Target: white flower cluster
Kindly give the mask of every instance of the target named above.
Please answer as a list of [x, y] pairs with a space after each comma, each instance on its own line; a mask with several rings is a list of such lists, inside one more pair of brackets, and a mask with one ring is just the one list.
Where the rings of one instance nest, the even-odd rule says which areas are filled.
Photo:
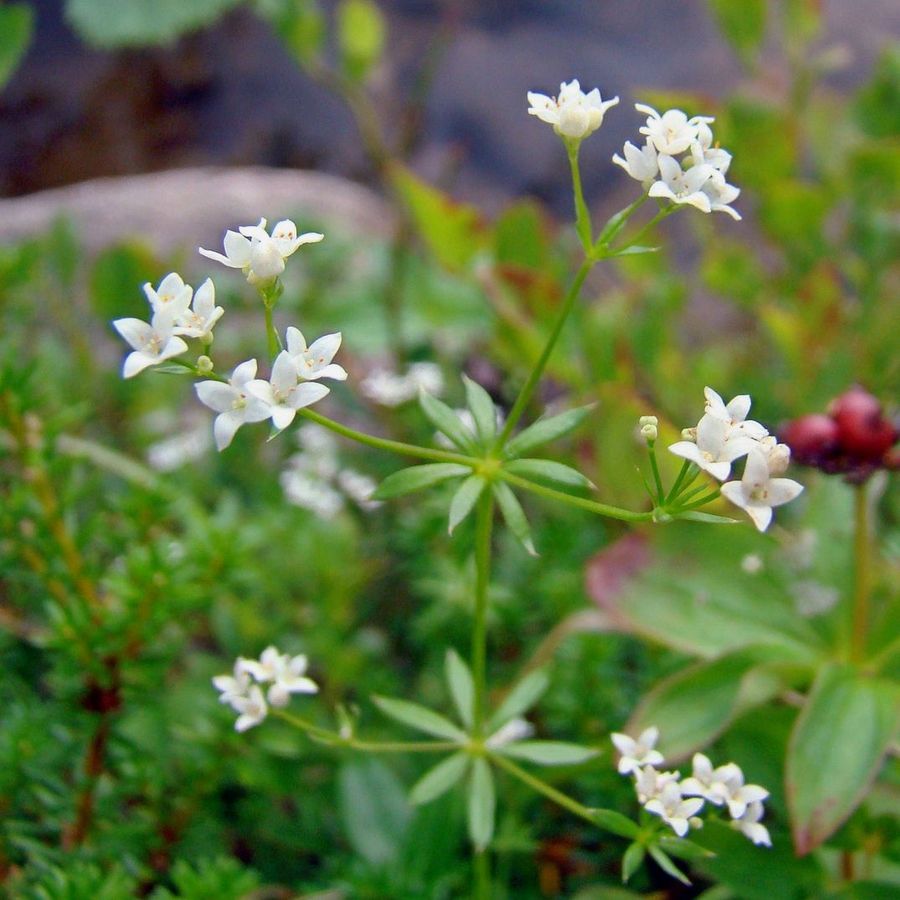
[[694, 755], [692, 776], [682, 779], [679, 772], [656, 770], [664, 761], [662, 754], [654, 748], [659, 736], [657, 727], [649, 727], [636, 739], [620, 733], [613, 733], [610, 738], [621, 755], [618, 766], [619, 773], [634, 775], [637, 798], [647, 811], [660, 817], [681, 838], [692, 828], [700, 828], [703, 822], [697, 817], [706, 802], [718, 807], [726, 807], [732, 820], [730, 824], [757, 845], [772, 846], [769, 832], [761, 822], [764, 810], [762, 802], [770, 793], [760, 785], [746, 784], [742, 770], [733, 762], [714, 768], [707, 756], [698, 753]]
[[285, 269], [285, 260], [304, 244], [323, 241], [324, 235], [315, 231], [298, 235], [295, 223], [290, 220], [277, 222], [270, 235], [266, 230], [267, 224], [266, 218], [261, 218], [257, 226], [239, 226], [238, 231], [227, 230], [224, 240], [225, 255], [199, 247], [200, 254], [232, 268], [241, 269], [250, 284], [261, 284], [277, 278]]
[[669, 446], [670, 452], [690, 461], [720, 481], [725, 481], [730, 474], [732, 462], [747, 457], [742, 479], [729, 481], [722, 485], [721, 492], [728, 500], [746, 511], [760, 532], [766, 530], [772, 520], [772, 509], [796, 498], [803, 489], [802, 485], [790, 479], [780, 477], [786, 470], [790, 460], [790, 447], [777, 441], [759, 422], [747, 419], [751, 404], [750, 395], [739, 395], [726, 404], [712, 388], [705, 387], [706, 402], [705, 413], [695, 428], [687, 429], [682, 433], [685, 439]]
[[440, 395], [444, 389], [444, 381], [440, 368], [437, 364], [428, 362], [417, 362], [411, 364], [405, 374], [401, 375], [385, 368], [377, 368], [370, 372], [360, 383], [360, 390], [369, 400], [383, 406], [397, 407], [416, 399], [422, 390], [434, 396]]
[[527, 98], [530, 105], [528, 113], [553, 126], [555, 132], [561, 137], [580, 141], [601, 127], [606, 110], [619, 102], [618, 96], [606, 102], [602, 100], [599, 90], [595, 88], [585, 95], [577, 79], [567, 83], [561, 83], [558, 97], [552, 97], [528, 91]]
[[613, 162], [623, 168], [629, 176], [641, 182], [650, 196], [669, 200], [677, 204], [689, 204], [706, 213], [721, 211], [740, 221], [741, 215], [729, 205], [741, 194], [738, 188], [727, 183], [725, 176], [733, 157], [715, 143], [710, 125], [715, 118], [702, 116], [690, 118], [681, 110], [671, 109], [660, 115], [654, 108], [637, 103], [635, 109], [647, 115], [646, 125], [639, 130], [646, 140], [640, 149], [629, 141], [623, 147], [624, 158], [617, 154], [612, 157]]
[[[239, 715], [235, 723], [235, 730], [242, 732], [261, 723], [267, 717], [269, 706], [284, 707], [288, 705], [291, 694], [314, 694], [318, 692], [318, 685], [305, 675], [308, 664], [305, 654], [291, 657], [287, 654], [282, 654], [273, 646], [268, 646], [257, 661], [240, 657], [236, 660], [232, 674], [215, 676], [212, 680], [214, 686], [220, 693], [220, 702], [229, 704]], [[265, 696], [260, 685], [269, 685]]]
[[163, 278], [155, 290], [150, 283], [145, 284], [143, 289], [151, 308], [151, 318], [149, 323], [136, 318], [115, 319], [113, 326], [132, 348], [123, 365], [123, 377], [130, 378], [147, 368], [187, 352], [188, 346], [182, 337], [194, 338], [208, 344], [212, 339], [212, 329], [224, 312], [223, 308], [215, 305], [215, 287], [209, 278], [194, 292], [192, 287], [184, 282], [179, 274], [172, 272]]
[[289, 502], [310, 510], [325, 519], [331, 519], [344, 509], [346, 497], [366, 511], [382, 505], [370, 499], [377, 485], [369, 476], [349, 468], [341, 468], [337, 461], [338, 451], [337, 444], [331, 433], [324, 428], [314, 424], [307, 424], [298, 431], [297, 438], [303, 450], [288, 459], [288, 467], [281, 473], [280, 482], [285, 495]]

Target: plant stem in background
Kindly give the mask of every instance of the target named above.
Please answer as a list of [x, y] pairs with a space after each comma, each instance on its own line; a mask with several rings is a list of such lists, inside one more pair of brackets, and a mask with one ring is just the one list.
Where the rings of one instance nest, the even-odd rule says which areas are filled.
[[866, 649], [872, 576], [872, 560], [867, 483], [863, 482], [854, 489], [854, 587], [850, 647], [850, 660], [857, 662], [862, 660]]

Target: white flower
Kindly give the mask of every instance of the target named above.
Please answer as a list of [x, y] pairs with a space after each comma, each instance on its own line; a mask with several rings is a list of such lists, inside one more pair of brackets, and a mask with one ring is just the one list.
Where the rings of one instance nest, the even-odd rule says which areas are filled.
[[768, 435], [768, 431], [758, 422], [746, 418], [751, 406], [751, 399], [749, 395], [739, 395], [735, 397], [726, 405], [720, 395], [707, 385], [704, 389], [706, 413], [724, 421], [729, 425], [731, 430], [739, 431], [742, 435], [760, 441]]
[[345, 507], [342, 495], [319, 477], [294, 469], [289, 469], [281, 473], [279, 480], [287, 500], [293, 504], [309, 510], [324, 519], [332, 519]]
[[211, 680], [216, 689], [221, 692], [219, 699], [221, 703], [233, 704], [236, 699], [246, 697], [251, 685], [250, 676], [243, 664], [244, 660], [239, 658], [235, 663], [232, 675], [222, 675], [216, 676]]
[[438, 397], [444, 390], [443, 376], [439, 366], [428, 362], [412, 363], [404, 376], [382, 368], [373, 370], [360, 384], [361, 391], [370, 400], [384, 406], [395, 407], [411, 401], [418, 397], [420, 389]]
[[707, 195], [710, 201], [711, 212], [725, 212], [738, 222], [742, 219], [741, 215], [729, 205], [740, 195], [740, 189], [726, 182], [725, 176], [720, 170], [714, 169], [708, 180], [702, 186], [703, 193]]
[[286, 335], [287, 351], [295, 364], [299, 378], [306, 381], [322, 378], [329, 378], [342, 381], [347, 379], [347, 372], [339, 365], [331, 363], [341, 344], [342, 337], [340, 333], [328, 334], [316, 340], [308, 348], [303, 334], [296, 327], [288, 327]]
[[529, 738], [534, 732], [534, 727], [526, 720], [522, 718], [514, 718], [502, 726], [485, 741], [485, 746], [489, 749], [497, 749], [514, 742]]
[[260, 724], [266, 717], [268, 713], [268, 707], [261, 690], [257, 685], [252, 685], [246, 696], [236, 696], [230, 701], [233, 709], [240, 714], [235, 723], [235, 729], [240, 732], [246, 731], [250, 728]]
[[208, 430], [204, 424], [185, 430], [155, 442], [148, 447], [146, 455], [148, 463], [155, 470], [165, 472], [173, 471], [190, 461], [198, 459], [205, 455], [211, 446], [211, 442]]
[[178, 273], [172, 272], [165, 276], [155, 290], [149, 282], [144, 285], [143, 289], [154, 313], [166, 310], [171, 313], [173, 320], [186, 310], [191, 301], [192, 288], [186, 284]]
[[658, 739], [659, 732], [657, 727], [649, 727], [643, 731], [636, 740], [627, 735], [619, 733], [611, 733], [611, 739], [621, 755], [618, 765], [618, 772], [625, 775], [644, 765], [654, 766], [664, 763], [664, 758], [660, 752], [653, 749]]
[[624, 158], [616, 154], [612, 157], [612, 161], [623, 168], [630, 177], [641, 182], [646, 189], [654, 181], [659, 171], [657, 151], [653, 144], [648, 141], [643, 147], [639, 149], [629, 141], [625, 143], [623, 150]]
[[582, 91], [578, 80], [574, 80], [569, 83], [561, 83], [558, 97], [553, 98], [538, 93], [528, 92], [527, 98], [530, 105], [528, 113], [553, 126], [555, 132], [562, 137], [580, 140], [590, 135], [602, 125], [605, 111], [619, 102], [618, 97], [603, 102], [599, 90], [595, 88], [586, 94]]
[[212, 280], [207, 278], [194, 294], [190, 309], [181, 310], [176, 316], [176, 324], [175, 333], [181, 335], [206, 341], [211, 339], [212, 329], [224, 312], [223, 308], [215, 305], [215, 289]]
[[678, 772], [659, 772], [651, 765], [632, 770], [635, 777], [635, 789], [640, 803], [645, 804], [648, 800], [659, 797], [666, 784], [677, 782], [679, 777]]
[[753, 784], [745, 784], [743, 772], [737, 764], [729, 763], [715, 771], [721, 773], [722, 784], [724, 790], [723, 799], [733, 820], [743, 817], [750, 803], [760, 802], [769, 796], [769, 791], [761, 786]]
[[730, 501], [747, 512], [759, 531], [765, 531], [771, 521], [773, 508], [787, 503], [796, 498], [803, 490], [803, 486], [793, 480], [779, 477], [771, 478], [766, 456], [762, 450], [752, 447], [749, 452], [741, 481], [730, 481], [722, 485], [721, 493]]
[[729, 779], [734, 777], [733, 763], [713, 769], [710, 759], [703, 754], [697, 753], [692, 757], [693, 775], [681, 781], [681, 791], [686, 796], [699, 796], [704, 798], [715, 805], [720, 806], [725, 803], [730, 793], [728, 785]]
[[329, 393], [329, 389], [323, 385], [312, 382], [299, 383], [297, 370], [292, 357], [287, 351], [282, 351], [276, 358], [269, 381], [256, 379], [249, 382], [246, 386], [247, 393], [265, 404], [275, 427], [280, 431], [287, 427], [294, 420], [297, 410], [318, 401]]
[[691, 461], [720, 481], [724, 481], [730, 473], [732, 462], [748, 453], [755, 445], [755, 441], [739, 433], [735, 434], [731, 425], [725, 420], [708, 413], [700, 419], [696, 429], [696, 442], [686, 440], [677, 442], [669, 446], [668, 450], [675, 455]]
[[367, 475], [350, 469], [344, 469], [337, 473], [337, 483], [346, 495], [364, 510], [374, 509], [382, 505], [380, 501], [372, 501], [371, 496], [377, 487], [377, 483]]
[[271, 411], [267, 405], [255, 397], [248, 395], [247, 384], [255, 378], [257, 370], [257, 360], [248, 360], [237, 366], [234, 370], [228, 384], [212, 380], [196, 383], [195, 389], [201, 402], [218, 413], [214, 425], [214, 434], [218, 450], [222, 451], [229, 446], [238, 428], [245, 423], [260, 422], [270, 417]]
[[771, 839], [767, 828], [760, 823], [764, 810], [762, 802], [755, 801], [748, 804], [745, 813], [740, 818], [734, 819], [731, 823], [732, 827], [739, 831], [752, 841], [756, 845], [772, 847]]
[[262, 218], [257, 226], [242, 226], [238, 229], [242, 235], [261, 242], [270, 240], [281, 257], [285, 259], [291, 255], [301, 246], [308, 243], [315, 243], [324, 240], [324, 235], [317, 232], [310, 232], [298, 235], [295, 223], [290, 220], [281, 220], [274, 226], [270, 236], [266, 231], [266, 219]]
[[694, 165], [685, 171], [672, 156], [660, 153], [658, 163], [661, 180], [653, 182], [648, 191], [648, 196], [668, 199], [677, 204], [689, 204], [706, 213], [711, 212], [711, 201], [709, 196], [701, 189], [716, 170], [709, 164]]
[[661, 115], [652, 107], [642, 104], [636, 104], [634, 109], [648, 115], [646, 125], [638, 130], [645, 135], [661, 154], [672, 156], [687, 151], [699, 137], [701, 127], [713, 121], [713, 118], [697, 116], [689, 120], [683, 111], [676, 109], [669, 110]]
[[258, 683], [271, 683], [267, 693], [268, 702], [274, 706], [282, 707], [287, 705], [290, 699], [290, 694], [295, 693], [313, 694], [318, 692], [318, 686], [312, 679], [305, 677], [308, 661], [305, 655], [291, 657], [287, 654], [281, 654], [274, 646], [270, 646], [262, 652], [259, 660], [241, 660], [243, 669], [251, 674]]
[[675, 782], [668, 782], [662, 788], [659, 794], [646, 802], [643, 806], [648, 812], [660, 816], [673, 830], [680, 837], [684, 837], [687, 833], [691, 824], [691, 819], [702, 809], [704, 802], [702, 798], [683, 798], [679, 784]]
[[174, 320], [171, 312], [164, 309], [154, 314], [149, 324], [136, 318], [124, 318], [115, 320], [112, 325], [134, 350], [126, 358], [123, 365], [123, 377], [130, 378], [147, 368], [184, 353], [188, 348], [184, 340], [174, 334]]

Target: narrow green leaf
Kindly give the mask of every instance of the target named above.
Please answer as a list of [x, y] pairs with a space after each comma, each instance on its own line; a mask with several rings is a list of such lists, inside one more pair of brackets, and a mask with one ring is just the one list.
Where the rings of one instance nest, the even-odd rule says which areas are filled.
[[674, 878], [684, 884], [690, 886], [691, 882], [677, 867], [667, 855], [658, 846], [652, 845], [647, 848], [651, 856], [661, 869]]
[[457, 414], [448, 406], [441, 401], [424, 391], [421, 391], [419, 397], [421, 408], [433, 426], [453, 442], [458, 448], [467, 452], [472, 452], [476, 449], [472, 434], [464, 425]]
[[496, 429], [497, 419], [495, 406], [490, 396], [483, 387], [463, 374], [463, 380], [465, 387], [468, 407], [473, 416], [475, 422], [477, 435], [484, 446], [489, 447], [496, 435]]
[[449, 791], [464, 775], [468, 766], [469, 758], [468, 754], [461, 752], [450, 756], [439, 763], [423, 775], [409, 792], [409, 802], [414, 805], [421, 805], [429, 803]]
[[549, 687], [549, 678], [545, 669], [537, 669], [524, 676], [512, 689], [491, 718], [489, 724], [489, 731], [493, 732], [511, 720], [521, 715], [533, 706]]
[[468, 807], [468, 827], [471, 840], [478, 852], [484, 850], [490, 842], [494, 832], [495, 800], [495, 793], [493, 777], [489, 766], [484, 758], [474, 758], [469, 786]]
[[385, 715], [410, 727], [437, 737], [453, 741], [465, 741], [467, 736], [452, 722], [441, 715], [421, 705], [402, 700], [377, 696], [373, 696], [372, 700]]
[[533, 556], [538, 555], [533, 543], [527, 519], [519, 502], [508, 485], [502, 482], [496, 482], [493, 486], [493, 491], [504, 519], [507, 525], [517, 539], [521, 542], [528, 553]]
[[673, 519], [692, 521], [701, 523], [716, 524], [740, 524], [740, 520], [728, 517], [693, 510], [680, 513], [672, 511], [671, 515]]
[[613, 810], [601, 808], [595, 808], [591, 810], [591, 818], [598, 826], [614, 834], [627, 838], [635, 838], [640, 832], [639, 826], [633, 821], [624, 815]]
[[658, 247], [643, 246], [639, 245], [632, 245], [610, 253], [610, 258], [623, 257], [621, 256], [635, 255], [658, 252], [660, 248]]
[[21, 61], [31, 41], [34, 17], [32, 8], [24, 3], [13, 3], [0, 6], [0, 89], [6, 84]]
[[548, 482], [568, 487], [585, 488], [594, 488], [592, 482], [576, 469], [561, 463], [549, 460], [528, 458], [512, 460], [503, 466], [508, 472], [540, 482]]
[[420, 490], [449, 479], [470, 473], [471, 469], [467, 466], [450, 463], [434, 463], [405, 468], [386, 477], [380, 484], [373, 494], [371, 499], [382, 500], [387, 500]]
[[448, 532], [452, 534], [458, 524], [468, 516], [487, 484], [481, 476], [472, 475], [461, 484], [451, 500], [448, 519]]
[[271, 20], [277, 32], [287, 47], [302, 65], [308, 64], [316, 61], [321, 53], [326, 34], [326, 24], [325, 17], [315, 0], [275, 0], [271, 4], [267, 2], [258, 2], [256, 9], [259, 14]]
[[445, 673], [453, 700], [461, 719], [466, 726], [471, 728], [473, 723], [474, 709], [474, 696], [475, 692], [473, 678], [468, 667], [455, 650], [448, 649], [445, 659]]
[[508, 459], [519, 457], [535, 448], [565, 435], [577, 428], [586, 417], [593, 407], [589, 405], [570, 410], [547, 418], [540, 419], [522, 431], [508, 442], [504, 450], [504, 456]]
[[685, 838], [663, 834], [658, 840], [658, 845], [670, 855], [689, 861], [715, 857], [715, 853], [711, 850]]
[[595, 248], [600, 248], [612, 241], [622, 229], [629, 219], [634, 210], [631, 205], [620, 210], [609, 218], [603, 227], [595, 243]]
[[622, 863], [622, 879], [623, 883], [627, 883], [643, 862], [646, 854], [646, 848], [641, 844], [636, 842], [629, 845], [623, 856]]
[[802, 855], [816, 848], [836, 830], [863, 799], [897, 730], [900, 713], [900, 686], [889, 680], [864, 676], [849, 666], [832, 663], [822, 669], [815, 681], [810, 695], [796, 722], [788, 747], [785, 775], [795, 848]]
[[495, 752], [518, 759], [524, 760], [541, 765], [572, 765], [581, 763], [597, 755], [597, 750], [571, 743], [555, 741], [538, 741], [513, 742], [498, 748]]
[[369, 0], [340, 0], [336, 13], [337, 37], [343, 66], [346, 74], [355, 80], [363, 80], [380, 60], [384, 49], [386, 34], [386, 26], [384, 18], [377, 4]]

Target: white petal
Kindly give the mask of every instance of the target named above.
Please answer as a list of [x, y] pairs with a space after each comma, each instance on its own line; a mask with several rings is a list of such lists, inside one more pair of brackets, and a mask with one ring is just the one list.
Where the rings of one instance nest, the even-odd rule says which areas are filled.
[[195, 384], [195, 390], [201, 403], [217, 412], [222, 413], [231, 410], [235, 400], [239, 398], [239, 392], [232, 386], [216, 381], [209, 380]]
[[220, 452], [227, 448], [231, 443], [236, 432], [245, 421], [242, 410], [229, 410], [216, 417], [214, 424], [214, 436], [217, 448]]
[[134, 318], [122, 318], [112, 322], [113, 326], [132, 348], [136, 350], [143, 348], [153, 335], [153, 329], [151, 325], [141, 320]]
[[797, 497], [804, 489], [802, 485], [791, 479], [780, 478], [770, 479], [768, 493], [768, 501], [772, 507], [780, 506], [791, 501]]
[[309, 348], [309, 354], [315, 358], [317, 362], [320, 360], [324, 363], [330, 363], [341, 346], [342, 334], [339, 332], [325, 335], [315, 340]]
[[271, 407], [271, 416], [273, 424], [278, 431], [282, 431], [292, 423], [296, 414], [295, 408], [281, 405]]
[[293, 326], [289, 326], [286, 332], [286, 347], [289, 355], [296, 356], [305, 352], [307, 348], [306, 341], [301, 331]]
[[147, 368], [155, 364], [159, 361], [156, 357], [152, 357], [140, 351], [134, 351], [127, 356], [123, 365], [123, 378], [130, 378]]
[[304, 407], [316, 402], [326, 396], [331, 390], [327, 387], [315, 382], [307, 382], [299, 385], [293, 390], [287, 403], [295, 410]]
[[257, 362], [255, 358], [241, 363], [234, 369], [230, 381], [231, 385], [240, 391], [249, 381], [255, 379], [257, 371]]
[[296, 384], [298, 378], [296, 365], [290, 353], [286, 351], [281, 351], [276, 358], [273, 367], [270, 380], [273, 387], [280, 392], [285, 393]]
[[242, 268], [250, 263], [251, 257], [252, 245], [250, 241], [240, 233], [231, 230], [227, 231], [223, 242], [226, 255], [232, 267]]

